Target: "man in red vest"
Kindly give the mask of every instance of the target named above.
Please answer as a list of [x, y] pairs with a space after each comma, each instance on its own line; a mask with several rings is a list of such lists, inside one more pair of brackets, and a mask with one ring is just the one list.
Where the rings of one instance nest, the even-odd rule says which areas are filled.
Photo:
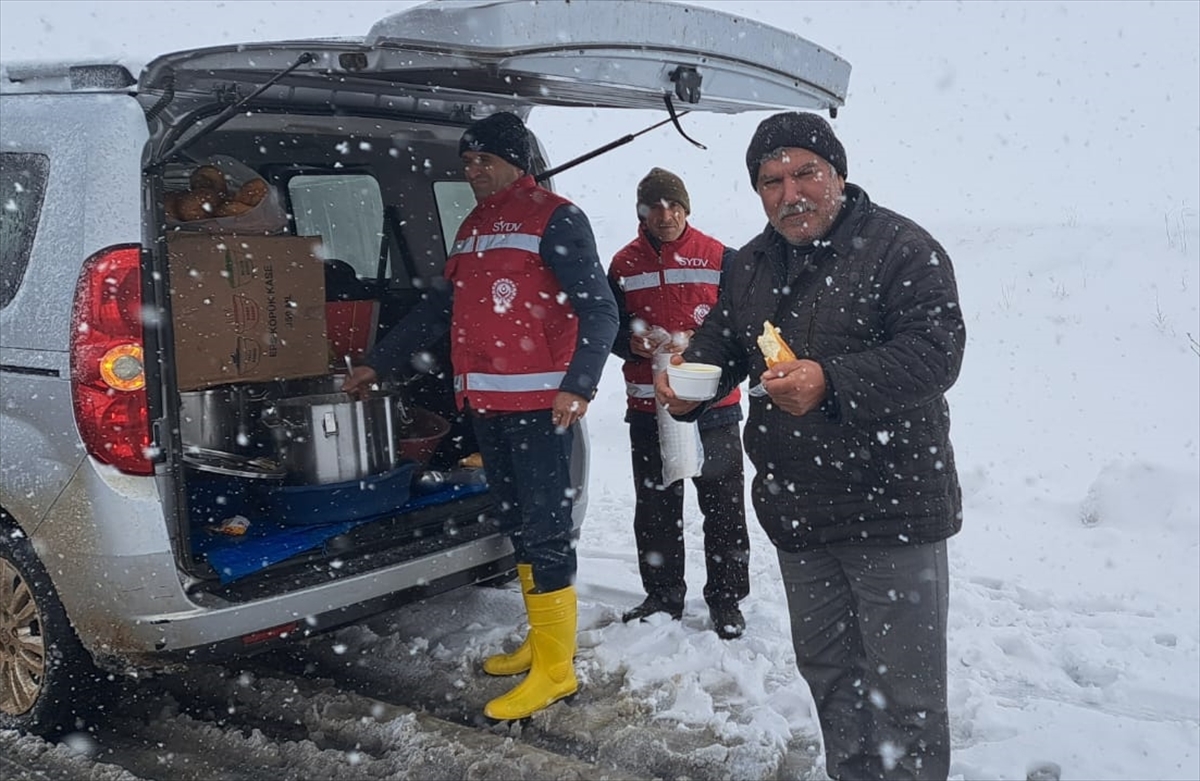
[[449, 333], [456, 402], [471, 418], [500, 521], [510, 531], [530, 627], [526, 640], [514, 652], [485, 659], [485, 672], [498, 675], [528, 674], [517, 687], [486, 704], [485, 715], [502, 721], [523, 718], [578, 690], [573, 666], [577, 624], [570, 460], [576, 427], [594, 396], [617, 329], [618, 317], [588, 219], [574, 204], [537, 184], [532, 176], [532, 142], [521, 119], [504, 111], [475, 122], [463, 133], [458, 150], [477, 203], [458, 231], [443, 274], [447, 284], [432, 286], [416, 308], [389, 332], [347, 380], [343, 388], [350, 392], [412, 362], [417, 352]]
[[[667, 170], [655, 167], [642, 179], [637, 188], [638, 236], [615, 254], [607, 276], [620, 310], [620, 327], [612, 351], [624, 361], [636, 507], [633, 521], [641, 578], [648, 597], [623, 615], [624, 622], [663, 612], [678, 620], [682, 617], [685, 596], [683, 524], [684, 480], [665, 486], [654, 395], [653, 359], [656, 352], [680, 352], [716, 301], [723, 265], [734, 251], [689, 224], [690, 199], [682, 179]], [[714, 629], [724, 639], [740, 638], [746, 625], [738, 603], [749, 593], [748, 564], [749, 552], [744, 503], [743, 453], [738, 424], [742, 416], [737, 388], [714, 404], [698, 422], [704, 454], [702, 473], [693, 480], [704, 519], [703, 528], [707, 577], [704, 594]]]

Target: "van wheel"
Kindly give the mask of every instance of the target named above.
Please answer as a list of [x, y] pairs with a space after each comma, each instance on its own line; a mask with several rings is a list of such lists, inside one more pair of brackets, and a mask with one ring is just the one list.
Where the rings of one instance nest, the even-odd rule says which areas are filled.
[[49, 578], [24, 534], [10, 526], [0, 524], [0, 729], [11, 729], [47, 737], [74, 728], [75, 718], [81, 714], [97, 676], [90, 658], [79, 643]]

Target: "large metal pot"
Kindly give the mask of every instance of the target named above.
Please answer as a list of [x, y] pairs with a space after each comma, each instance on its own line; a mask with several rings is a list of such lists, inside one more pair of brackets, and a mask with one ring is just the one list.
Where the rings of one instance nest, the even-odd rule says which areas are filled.
[[351, 481], [391, 471], [401, 459], [395, 443], [401, 427], [402, 407], [398, 395], [385, 393], [376, 394], [364, 399], [357, 399], [345, 393], [328, 393], [280, 399], [269, 403], [263, 408], [262, 419], [269, 430], [275, 445], [275, 455], [287, 471], [290, 482], [302, 484], [324, 484]]
[[237, 385], [227, 385], [204, 390], [181, 393], [180, 426], [182, 443], [188, 447], [241, 455], [261, 455], [266, 445], [264, 433], [259, 420], [262, 401], [268, 395], [266, 390]]
[[348, 375], [344, 373], [333, 373], [327, 375], [281, 380], [282, 392], [278, 397], [287, 398], [342, 393], [341, 388]]

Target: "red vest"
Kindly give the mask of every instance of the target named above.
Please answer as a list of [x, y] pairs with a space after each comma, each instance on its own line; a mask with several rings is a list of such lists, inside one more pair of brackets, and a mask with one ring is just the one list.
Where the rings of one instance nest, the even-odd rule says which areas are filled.
[[544, 264], [538, 249], [553, 212], [569, 201], [537, 185], [529, 175], [478, 203], [458, 230], [444, 273], [454, 288], [451, 327], [451, 355], [457, 404], [479, 411], [511, 412], [550, 408], [575, 351], [578, 322], [553, 272]]
[[[672, 333], [697, 329], [717, 300], [724, 248], [721, 242], [695, 229], [689, 223], [679, 239], [662, 245], [661, 251], [657, 253], [646, 237], [643, 226], [639, 228], [638, 237], [616, 253], [609, 269], [609, 276], [616, 281], [624, 292], [625, 306], [630, 319], [639, 318], [649, 327], [659, 326]], [[628, 405], [631, 410], [655, 413], [652, 366], [650, 360], [640, 359], [623, 363]], [[714, 406], [721, 407], [740, 402], [740, 389], [736, 389]]]

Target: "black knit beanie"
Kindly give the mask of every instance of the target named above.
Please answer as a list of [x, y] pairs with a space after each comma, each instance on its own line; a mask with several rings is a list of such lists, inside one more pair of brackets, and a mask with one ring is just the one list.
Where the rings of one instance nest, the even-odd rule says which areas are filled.
[[649, 207], [662, 201], [679, 203], [690, 216], [690, 199], [686, 188], [681, 178], [671, 172], [661, 168], [655, 167], [639, 182], [637, 189], [637, 202], [639, 206]]
[[468, 127], [460, 139], [459, 148], [460, 155], [469, 150], [488, 153], [501, 158], [526, 172], [531, 171], [532, 161], [531, 145], [527, 129], [519, 117], [509, 112], [499, 112], [477, 121]]
[[780, 148], [789, 147], [806, 149], [828, 161], [844, 180], [847, 176], [847, 162], [844, 148], [829, 124], [821, 117], [815, 114], [803, 112], [786, 112], [773, 115], [762, 121], [754, 133], [747, 151], [746, 160], [752, 186], [756, 188], [759, 168], [765, 158]]

